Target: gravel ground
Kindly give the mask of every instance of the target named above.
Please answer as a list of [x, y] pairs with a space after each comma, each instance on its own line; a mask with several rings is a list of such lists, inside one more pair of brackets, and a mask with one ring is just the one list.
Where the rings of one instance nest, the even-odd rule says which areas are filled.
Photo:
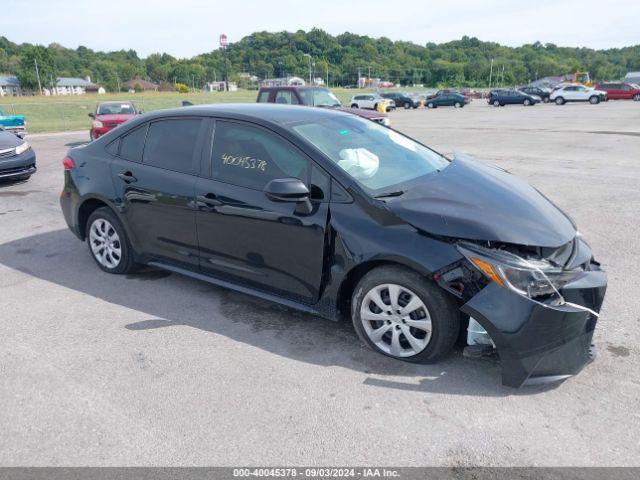
[[457, 351], [439, 365], [419, 366], [391, 360], [361, 347], [350, 325], [336, 324], [177, 275], [151, 269], [125, 278], [101, 273], [90, 258], [88, 249], [67, 230], [57, 202], [62, 185], [61, 159], [68, 148], [87, 139], [88, 132], [30, 136], [39, 161], [39, 172], [28, 182], [0, 186], [0, 465], [310, 465], [639, 465], [640, 397], [640, 276], [640, 221], [640, 102], [610, 102], [606, 104], [492, 108], [479, 100], [464, 108], [392, 112], [393, 126], [446, 153], [462, 151], [490, 161], [524, 177], [572, 215], [609, 275], [609, 289], [595, 336], [600, 356], [578, 376], [559, 385], [515, 390], [500, 386], [500, 366], [496, 360], [466, 360]]

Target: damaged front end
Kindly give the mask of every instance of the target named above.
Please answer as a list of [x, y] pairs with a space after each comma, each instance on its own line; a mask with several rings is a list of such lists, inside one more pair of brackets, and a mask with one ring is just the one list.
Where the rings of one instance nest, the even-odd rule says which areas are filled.
[[591, 341], [608, 282], [605, 274], [593, 258], [590, 248], [578, 233], [574, 239], [558, 248], [528, 247], [490, 242], [458, 241], [455, 246], [465, 258], [436, 273], [434, 278], [440, 286], [454, 294], [464, 302], [460, 310], [471, 317], [468, 342], [483, 352], [494, 347], [500, 356], [503, 372], [503, 384], [514, 387], [530, 384], [561, 380], [575, 374], [591, 360], [594, 352]]

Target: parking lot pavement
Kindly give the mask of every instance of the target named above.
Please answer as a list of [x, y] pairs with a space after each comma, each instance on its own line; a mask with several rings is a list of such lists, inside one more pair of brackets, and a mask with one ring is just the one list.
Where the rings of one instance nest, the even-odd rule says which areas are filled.
[[610, 102], [606, 104], [493, 108], [478, 100], [464, 108], [392, 112], [393, 126], [444, 152], [462, 151], [488, 160], [526, 178], [573, 217], [609, 275], [609, 289], [595, 335], [600, 356], [578, 376], [556, 386], [514, 390], [500, 386], [500, 364], [494, 360], [472, 361], [457, 352], [438, 365], [420, 366], [391, 360], [362, 347], [350, 325], [336, 324], [174, 274], [151, 270], [124, 277], [103, 274], [93, 263], [87, 248], [66, 229], [57, 201], [62, 184], [61, 160], [69, 147], [87, 139], [88, 133], [30, 137], [38, 156], [39, 172], [27, 183], [0, 185], [0, 465], [456, 465], [639, 465], [640, 397], [640, 276], [640, 221], [640, 102]]

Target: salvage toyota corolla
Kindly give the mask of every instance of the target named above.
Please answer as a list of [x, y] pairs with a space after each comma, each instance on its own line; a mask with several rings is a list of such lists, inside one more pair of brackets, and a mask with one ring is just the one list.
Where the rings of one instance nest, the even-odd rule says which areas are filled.
[[495, 350], [502, 363], [503, 383], [512, 386], [563, 379], [576, 373], [592, 358], [592, 337], [606, 288], [606, 277], [571, 220], [534, 187], [501, 169], [464, 156], [451, 160], [404, 135], [370, 121], [341, 112], [295, 106], [259, 105], [196, 106], [141, 115], [87, 145], [71, 149], [64, 161], [65, 183], [60, 202], [68, 225], [78, 238], [87, 242], [92, 257], [104, 272], [123, 274], [144, 263], [183, 274], [333, 319], [350, 318], [360, 338], [373, 350], [397, 359], [424, 363], [435, 362], [449, 352], [463, 329], [468, 329], [467, 340], [473, 352]]

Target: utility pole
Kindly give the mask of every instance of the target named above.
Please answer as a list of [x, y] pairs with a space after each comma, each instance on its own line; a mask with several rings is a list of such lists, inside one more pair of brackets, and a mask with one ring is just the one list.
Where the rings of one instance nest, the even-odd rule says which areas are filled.
[[227, 56], [227, 52], [228, 40], [226, 34], [222, 33], [219, 37], [220, 48], [221, 48], [223, 52], [224, 74], [224, 86], [225, 91], [229, 91], [228, 83], [228, 75]]
[[311, 62], [312, 64], [312, 58], [310, 54], [306, 53], [303, 56], [308, 58], [309, 72], [309, 84], [312, 85], [312, 67]]
[[492, 57], [491, 62], [490, 72], [489, 85], [489, 89], [491, 89], [492, 79], [492, 73], [494, 60]]
[[38, 66], [37, 62], [37, 58], [34, 58], [35, 68], [40, 95], [42, 95], [42, 88], [41, 83]]
[[504, 87], [504, 73], [505, 65], [503, 64], [502, 70], [501, 83], [501, 87]]
[[326, 86], [329, 87], [329, 76], [328, 61], [326, 64]]

